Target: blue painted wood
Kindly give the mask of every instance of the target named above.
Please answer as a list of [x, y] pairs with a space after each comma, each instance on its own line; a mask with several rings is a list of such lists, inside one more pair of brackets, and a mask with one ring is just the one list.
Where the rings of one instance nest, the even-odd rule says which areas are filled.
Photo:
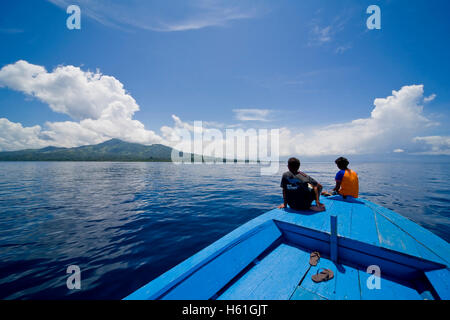
[[335, 285], [335, 293], [334, 300], [361, 300], [361, 295], [359, 285], [359, 273], [357, 269], [344, 265], [340, 265], [336, 269], [335, 278], [336, 276]]
[[329, 217], [328, 210], [334, 205], [331, 203], [327, 206], [327, 211], [319, 212], [300, 212], [290, 211], [291, 214], [285, 217], [282, 217], [282, 221], [292, 222], [299, 225], [310, 229], [322, 231], [325, 230], [329, 231]]
[[[441, 264], [442, 265], [447, 265], [447, 262], [434, 253], [428, 248], [426, 247], [421, 243], [417, 241], [415, 241], [415, 246], [421, 257], [425, 260], [430, 261]], [[410, 235], [407, 233], [406, 233], [406, 234]]]
[[359, 241], [367, 243], [372, 245], [379, 246], [379, 241], [378, 234], [376, 226], [374, 213], [371, 208], [365, 205], [359, 204], [353, 204], [351, 219], [351, 238]]
[[257, 233], [234, 246], [204, 266], [199, 270], [186, 279], [162, 298], [165, 300], [176, 300], [183, 299], [202, 300], [209, 299], [230, 281], [235, 276], [255, 259], [268, 247], [280, 237], [281, 233], [274, 223], [272, 222], [270, 226], [262, 229]]
[[[339, 249], [340, 263], [355, 265], [365, 269], [368, 265], [378, 265], [386, 274], [390, 274], [402, 279], [408, 279], [420, 276], [420, 272], [417, 268], [422, 266], [418, 264], [421, 260], [390, 251], [385, 249], [364, 244], [348, 245], [348, 242], [353, 240], [342, 240], [341, 245]], [[440, 266], [432, 264], [434, 267]], [[428, 266], [431, 264], [427, 264], [424, 266]]]
[[333, 215], [330, 218], [331, 233], [330, 238], [330, 250], [331, 260], [335, 263], [339, 262], [338, 261], [338, 249], [337, 230], [337, 217]]
[[273, 251], [267, 256], [239, 279], [223, 293], [217, 298], [218, 300], [233, 299], [247, 299], [250, 295], [263, 280], [265, 277], [269, 276], [278, 265], [278, 263], [286, 252], [287, 251], [282, 249], [285, 247], [281, 245]]
[[[291, 210], [272, 210], [250, 221], [165, 273], [130, 295], [125, 299], [209, 299], [226, 286], [247, 266], [277, 239], [281, 239], [285, 242], [271, 252], [257, 265], [248, 271], [222, 294], [221, 298], [248, 287], [246, 296], [256, 299], [288, 299], [292, 294], [292, 299], [312, 298], [335, 299], [419, 299], [429, 296], [422, 296], [408, 282], [412, 279], [422, 279], [425, 271], [430, 282], [441, 295], [448, 297], [450, 289], [447, 283], [437, 280], [445, 276], [449, 279], [447, 268], [443, 275], [431, 270], [449, 267], [450, 255], [449, 244], [411, 221], [389, 210], [362, 199], [353, 199], [343, 200], [341, 196], [320, 200], [328, 207], [325, 212], [316, 213], [308, 211], [298, 212]], [[335, 273], [335, 280], [324, 285], [305, 288], [294, 287], [295, 282], [302, 273], [297, 271], [308, 266], [309, 252], [318, 249], [322, 254], [322, 264], [330, 263]], [[358, 265], [363, 269], [370, 264], [379, 264], [383, 269], [382, 291], [368, 290], [365, 281], [369, 275], [346, 265], [336, 266], [325, 258], [330, 255], [331, 224], [329, 217], [333, 215], [337, 216], [337, 238], [339, 262], [343, 261], [353, 266]], [[420, 291], [426, 293], [426, 283], [414, 282]], [[311, 275], [309, 272], [301, 286], [307, 286]], [[393, 282], [392, 276], [399, 278]], [[240, 290], [232, 289], [240, 286]], [[243, 285], [245, 280], [248, 285]]]
[[329, 241], [323, 241], [312, 238], [307, 237], [296, 233], [288, 232], [283, 232], [283, 236], [286, 241], [286, 243], [294, 246], [298, 246], [305, 250], [310, 252], [314, 251], [318, 251], [325, 255], [329, 256], [329, 252], [330, 246]]
[[325, 298], [321, 297], [320, 296], [305, 289], [300, 287], [297, 287], [297, 288], [292, 296], [290, 300], [326, 300]]
[[275, 220], [276, 225], [280, 228], [279, 229], [283, 231], [283, 234], [288, 233], [293, 233], [301, 235], [309, 238], [313, 238], [327, 243], [328, 245], [329, 243], [330, 235], [324, 231], [320, 231], [307, 228], [298, 225], [293, 223], [292, 222], [288, 223], [285, 221]]
[[237, 243], [252, 236], [256, 232], [267, 227], [272, 227], [273, 222], [273, 218], [280, 214], [281, 210], [276, 209], [271, 211], [252, 220], [235, 230], [225, 236], [209, 246], [158, 277], [123, 299], [126, 300], [144, 300], [157, 299], [163, 294], [167, 292], [174, 286], [182, 281], [191, 274]]
[[448, 264], [450, 263], [450, 244], [436, 235], [403, 216], [386, 208], [380, 206], [366, 200], [362, 200], [366, 205], [372, 207], [372, 208], [398, 226], [402, 231], [407, 233], [411, 236], [417, 241], [426, 247], [432, 252], [442, 259]]
[[383, 216], [377, 213], [375, 213], [377, 228], [378, 233], [381, 246], [392, 250], [410, 255], [421, 257], [419, 252], [416, 247], [416, 241], [407, 234], [402, 231], [395, 225], [388, 220]]
[[282, 244], [266, 257], [234, 284], [217, 299], [222, 300], [285, 300], [289, 299], [300, 281], [309, 268], [309, 253], [305, 252], [293, 247]]
[[441, 299], [444, 300], [450, 300], [450, 273], [449, 269], [439, 269], [441, 270], [437, 270], [426, 272], [425, 274], [428, 279]]
[[341, 201], [333, 201], [333, 205], [329, 213], [331, 215], [337, 216], [338, 224], [337, 226], [338, 236], [350, 238], [351, 224], [351, 219], [353, 208], [353, 203]]
[[391, 279], [387, 279], [382, 272], [381, 277], [381, 284], [380, 289], [369, 289], [367, 285], [367, 281], [372, 275], [360, 270], [359, 273], [361, 293], [361, 299], [364, 300], [424, 300], [421, 296], [416, 290], [399, 283], [395, 282]]

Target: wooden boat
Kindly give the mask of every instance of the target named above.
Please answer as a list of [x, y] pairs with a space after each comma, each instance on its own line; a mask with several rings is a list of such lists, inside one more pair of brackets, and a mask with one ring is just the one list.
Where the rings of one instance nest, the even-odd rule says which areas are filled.
[[[343, 299], [386, 300], [434, 300], [450, 298], [450, 246], [447, 242], [413, 222], [392, 211], [365, 200], [334, 196], [322, 199], [328, 210], [321, 212], [284, 210], [276, 209], [266, 213], [248, 222], [126, 297], [127, 300], [155, 299], [174, 300], [308, 300]], [[331, 269], [335, 276], [327, 282], [315, 283], [311, 277], [321, 268]], [[310, 254], [313, 250], [320, 252], [321, 258], [316, 266], [309, 266]], [[381, 272], [372, 274], [373, 270]]]

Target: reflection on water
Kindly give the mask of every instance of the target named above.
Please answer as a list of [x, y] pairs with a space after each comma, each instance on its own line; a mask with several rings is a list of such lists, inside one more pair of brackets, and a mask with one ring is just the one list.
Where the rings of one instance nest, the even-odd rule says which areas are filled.
[[[0, 163], [0, 299], [30, 298], [85, 299], [120, 299], [240, 225], [281, 203], [280, 176], [261, 176], [258, 165], [176, 165], [169, 163], [56, 163]], [[362, 197], [396, 211], [422, 225], [446, 240], [450, 241], [450, 215], [448, 195], [450, 190], [450, 164], [372, 163], [355, 163], [352, 168], [359, 173]], [[304, 163], [301, 168], [329, 189], [334, 186], [334, 176], [337, 170], [333, 163]], [[81, 290], [68, 290], [66, 286], [66, 267], [77, 264], [81, 269]]]

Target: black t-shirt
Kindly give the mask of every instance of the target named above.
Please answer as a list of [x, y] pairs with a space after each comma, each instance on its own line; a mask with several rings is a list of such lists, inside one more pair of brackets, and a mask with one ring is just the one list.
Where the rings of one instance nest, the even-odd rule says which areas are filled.
[[292, 209], [299, 210], [306, 210], [310, 208], [311, 204], [314, 199], [314, 195], [313, 191], [308, 188], [308, 183], [314, 186], [318, 186], [318, 182], [306, 174], [302, 172], [295, 174], [289, 171], [283, 174], [281, 181], [281, 186], [285, 191], [287, 202]]

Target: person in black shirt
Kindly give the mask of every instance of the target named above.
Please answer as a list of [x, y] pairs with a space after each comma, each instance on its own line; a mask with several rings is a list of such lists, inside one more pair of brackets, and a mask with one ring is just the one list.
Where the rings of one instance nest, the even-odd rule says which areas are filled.
[[[325, 207], [320, 201], [319, 197], [322, 190], [322, 185], [312, 178], [299, 170], [300, 166], [300, 161], [296, 158], [290, 158], [288, 161], [288, 167], [289, 171], [283, 174], [281, 182], [281, 186], [283, 189], [283, 195], [284, 203], [278, 207], [281, 208], [286, 208], [288, 204], [289, 207], [295, 210], [305, 210], [324, 211]], [[316, 200], [316, 206], [311, 206], [313, 200]]]

